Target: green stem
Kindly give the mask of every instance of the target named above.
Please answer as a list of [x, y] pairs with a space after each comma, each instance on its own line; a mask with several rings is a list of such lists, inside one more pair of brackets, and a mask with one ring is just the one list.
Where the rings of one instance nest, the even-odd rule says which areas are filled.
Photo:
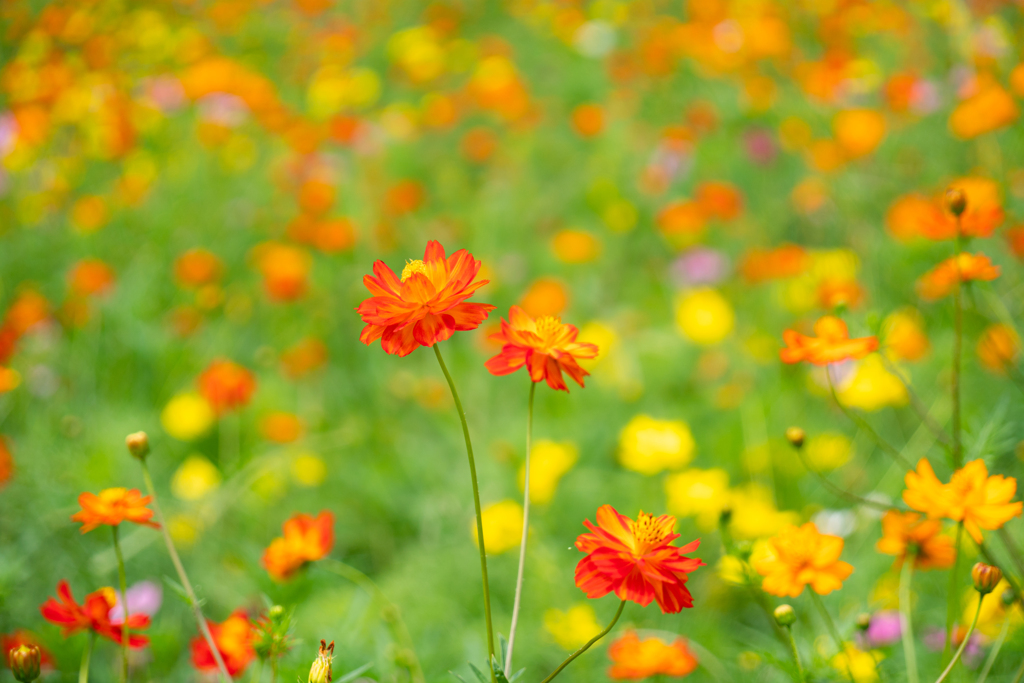
[[548, 683], [556, 677], [562, 670], [599, 640], [609, 633], [617, 622], [623, 611], [627, 600], [622, 600], [613, 618], [606, 628], [577, 650], [558, 666], [542, 683]]
[[122, 626], [122, 680], [127, 683], [129, 674], [129, 642], [130, 638], [129, 615], [127, 600], [127, 587], [125, 565], [119, 541], [119, 525], [112, 525], [113, 542], [118, 566], [118, 571], [124, 622]]
[[[812, 588], [809, 592], [827, 627], [828, 628], [837, 648], [839, 654], [845, 655], [845, 649], [837, 628], [820, 597]], [[847, 673], [851, 682], [855, 682], [850, 665], [849, 658], [847, 657], [846, 665]]]
[[160, 507], [154, 485], [145, 459], [140, 461], [144, 480], [156, 520], [159, 525], [169, 554], [196, 620], [198, 629], [208, 646], [217, 666], [222, 679], [228, 683], [232, 680], [202, 612], [200, 603], [197, 598], [173, 542]]
[[908, 683], [919, 683], [915, 646], [912, 628], [911, 599], [911, 583], [916, 557], [916, 553], [908, 553], [903, 560], [903, 566], [900, 573], [899, 592], [899, 607], [902, 642], [907, 670], [907, 677]]
[[276, 656], [271, 658], [271, 683], [276, 683], [278, 670], [278, 661]]
[[833, 382], [832, 375], [831, 365], [826, 365], [825, 372], [832, 397], [837, 406], [845, 416], [861, 429], [867, 433], [876, 443], [881, 448], [895, 460], [906, 467], [912, 469], [913, 465], [905, 458], [900, 451], [886, 441], [872, 428], [868, 422], [848, 409], [839, 399]]
[[930, 415], [927, 407], [911, 386], [910, 381], [905, 377], [900, 369], [889, 359], [885, 353], [880, 353], [879, 356], [887, 370], [901, 381], [907, 393], [911, 406], [918, 415], [922, 422], [932, 433], [936, 440], [948, 450], [952, 450], [952, 442], [942, 426], [937, 423]]
[[82, 657], [78, 679], [79, 683], [87, 683], [89, 675], [89, 668], [91, 656], [95, 639], [95, 631], [90, 631], [88, 641]]
[[998, 533], [1019, 572], [1024, 573], [1024, 557], [1022, 557], [1020, 549], [1015, 542], [1007, 529], [1005, 526], [999, 528]]
[[957, 650], [953, 658], [935, 683], [942, 683], [949, 674], [967, 646], [978, 621], [984, 596], [979, 594], [979, 603], [970, 627], [966, 633], [960, 646]]
[[796, 643], [791, 631], [790, 625], [782, 628], [785, 631], [787, 638], [794, 660], [797, 670], [798, 677], [797, 679], [798, 683], [804, 683], [806, 678]]
[[806, 469], [817, 477], [824, 487], [834, 494], [847, 500], [854, 503], [860, 504], [880, 510], [886, 511], [892, 509], [892, 505], [864, 498], [858, 495], [843, 489], [829, 480], [824, 474], [812, 467], [803, 452], [803, 448], [794, 446], [793, 450], [796, 452], [803, 465]]
[[954, 336], [951, 389], [952, 399], [952, 419], [953, 463], [954, 469], [959, 469], [962, 463], [961, 404], [961, 394], [960, 385], [963, 327], [962, 287], [959, 258], [961, 252], [960, 219], [957, 216], [957, 235], [955, 241], [955, 250], [954, 261], [957, 275], [954, 293]]
[[1014, 678], [1012, 683], [1021, 683], [1022, 680], [1024, 680], [1024, 661], [1022, 661], [1021, 665], [1016, 674]]
[[450, 388], [462, 426], [465, 442], [471, 477], [475, 509], [478, 547], [480, 559], [484, 598], [484, 605], [489, 656], [488, 667], [491, 672], [492, 683], [496, 680], [491, 663], [495, 655], [488, 574], [485, 545], [482, 522], [482, 515], [475, 461], [466, 415], [453, 380], [444, 362], [438, 343], [432, 345], [438, 362]]
[[999, 635], [992, 648], [984, 666], [976, 682], [977, 683], [984, 683], [999, 653], [1009, 631], [1010, 619], [1009, 611], [1004, 617], [1002, 627]]
[[950, 585], [947, 594], [946, 638], [943, 650], [944, 658], [951, 650], [954, 624], [956, 617], [958, 586], [957, 580], [963, 532], [963, 521], [958, 522], [955, 546], [955, 557], [950, 576]]
[[526, 452], [524, 464], [524, 470], [525, 478], [523, 504], [523, 525], [518, 569], [511, 624], [504, 670], [506, 677], [511, 676], [512, 666], [512, 660], [524, 578], [524, 572], [528, 538], [530, 502], [530, 468], [532, 443], [532, 431], [534, 400], [537, 383], [531, 380], [528, 403], [526, 442]]
[[249, 683], [259, 683], [261, 677], [263, 662], [259, 661], [253, 665], [253, 673]]

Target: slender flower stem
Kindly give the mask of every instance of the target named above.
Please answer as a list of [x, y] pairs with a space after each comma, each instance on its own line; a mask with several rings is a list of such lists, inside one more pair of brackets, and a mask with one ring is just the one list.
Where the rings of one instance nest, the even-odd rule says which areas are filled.
[[145, 459], [140, 461], [147, 491], [152, 500], [152, 506], [156, 520], [159, 524], [169, 554], [196, 620], [199, 631], [209, 647], [223, 681], [230, 682], [232, 679], [214, 640], [201, 609], [201, 605], [197, 598], [177, 552], [160, 508], [155, 488]]
[[81, 660], [78, 683], [87, 683], [89, 675], [89, 668], [95, 637], [95, 632], [91, 631]]
[[992, 647], [991, 651], [979, 676], [976, 683], [984, 683], [996, 660], [1003, 644], [1009, 631], [1010, 619], [1009, 611], [1004, 618], [1000, 633]]
[[828, 383], [831, 394], [834, 401], [844, 415], [856, 425], [870, 436], [884, 451], [901, 464], [909, 468], [913, 468], [913, 465], [903, 456], [901, 452], [885, 440], [872, 428], [868, 422], [850, 410], [841, 403], [837, 394], [832, 377], [831, 365], [827, 365], [825, 369]]
[[887, 370], [899, 379], [905, 388], [912, 407], [923, 423], [932, 433], [936, 440], [948, 450], [952, 449], [951, 439], [942, 426], [937, 423], [930, 415], [927, 407], [921, 399], [913, 389], [909, 381], [902, 372], [883, 352], [879, 356]]
[[258, 662], [253, 665], [253, 673], [249, 683], [259, 683], [262, 677], [262, 669], [263, 665], [262, 660]]
[[917, 553], [908, 553], [903, 560], [903, 566], [900, 573], [899, 592], [899, 606], [901, 634], [907, 672], [907, 683], [919, 683], [918, 672], [916, 657], [916, 652], [912, 627], [911, 600], [911, 582]]
[[564, 661], [547, 677], [541, 683], [548, 683], [552, 680], [568, 665], [603, 637], [608, 634], [617, 622], [623, 611], [627, 600], [622, 600], [612, 620], [604, 629], [571, 655]]
[[524, 578], [524, 572], [528, 538], [530, 502], [530, 468], [532, 443], [532, 430], [534, 399], [537, 383], [531, 380], [528, 402], [526, 442], [526, 452], [524, 464], [524, 473], [525, 477], [523, 505], [523, 526], [516, 586], [507, 652], [505, 660], [505, 677], [511, 676], [512, 666], [512, 660]]
[[127, 587], [125, 565], [119, 541], [119, 525], [112, 525], [113, 542], [118, 566], [118, 571], [124, 622], [122, 626], [122, 680], [127, 683], [129, 674], [129, 666], [128, 655], [130, 635], [129, 622], [129, 613], [127, 599]]
[[[813, 589], [809, 589], [812, 600], [815, 604], [827, 626], [834, 641], [840, 655], [845, 655], [845, 649], [837, 628], [820, 597]], [[846, 665], [846, 669], [851, 682], [855, 682], [850, 665], [849, 658], [847, 658]]]
[[790, 625], [782, 628], [785, 632], [794, 660], [797, 670], [798, 677], [797, 678], [798, 683], [804, 683], [806, 676], [803, 669], [798, 649], [790, 627]]
[[953, 463], [954, 469], [959, 469], [962, 463], [961, 402], [960, 382], [963, 328], [962, 281], [959, 258], [961, 253], [960, 218], [957, 216], [957, 236], [955, 240], [955, 251], [954, 260], [956, 272], [956, 286], [954, 292], [954, 337], [951, 386], [952, 400], [952, 419]]
[[960, 646], [957, 650], [953, 658], [935, 683], [942, 683], [947, 677], [969, 643], [970, 638], [977, 624], [981, 609], [982, 602], [985, 596], [979, 594], [979, 602], [971, 625], [966, 633]]
[[998, 533], [1004, 544], [1008, 552], [1013, 560], [1016, 568], [1024, 575], [1024, 558], [1022, 558], [1021, 551], [1005, 526], [999, 528]]
[[495, 654], [487, 563], [482, 521], [482, 515], [475, 461], [466, 416], [454, 382], [445, 364], [438, 343], [433, 345], [436, 357], [449, 386], [461, 421], [469, 464], [475, 509], [478, 547], [480, 557], [484, 599], [484, 605], [489, 657], [488, 667], [491, 672], [492, 681], [496, 681], [491, 661]]
[[844, 489], [835, 484], [831, 481], [822, 473], [818, 470], [813, 468], [806, 458], [802, 448], [794, 447], [794, 449], [805, 468], [819, 479], [824, 487], [834, 494], [851, 502], [860, 504], [880, 510], [886, 511], [893, 508], [892, 504], [887, 504], [865, 498]]
[[1021, 665], [1016, 674], [1014, 678], [1012, 683], [1021, 683], [1022, 680], [1024, 680], [1024, 661], [1022, 661]]
[[946, 637], [943, 652], [944, 657], [952, 650], [952, 642], [954, 622], [956, 617], [956, 610], [958, 590], [957, 578], [961, 551], [963, 532], [963, 521], [958, 522], [955, 546], [955, 554], [954, 563], [950, 575], [950, 585], [947, 594], [947, 604]]

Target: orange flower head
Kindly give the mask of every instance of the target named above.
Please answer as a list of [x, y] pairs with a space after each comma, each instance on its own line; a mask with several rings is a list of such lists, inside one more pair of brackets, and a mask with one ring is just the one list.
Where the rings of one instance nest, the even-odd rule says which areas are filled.
[[323, 511], [315, 518], [307, 514], [296, 514], [283, 524], [284, 536], [274, 539], [264, 553], [261, 562], [275, 581], [285, 581], [307, 563], [322, 559], [331, 551], [334, 541], [334, 515], [328, 511]]
[[364, 276], [364, 284], [373, 296], [363, 301], [357, 309], [365, 325], [359, 340], [368, 345], [379, 338], [385, 353], [406, 356], [420, 346], [430, 347], [451, 337], [454, 332], [472, 330], [482, 324], [494, 305], [466, 302], [488, 280], [474, 281], [481, 264], [466, 250], [458, 250], [448, 258], [439, 241], [428, 241], [423, 260], [408, 261], [400, 278], [382, 261], [376, 261], [373, 268], [375, 276]]
[[[117, 603], [117, 593], [110, 587], [102, 588], [86, 596], [84, 604], [80, 605], [74, 600], [69, 584], [65, 579], [57, 584], [57, 599], [51, 597], [40, 608], [42, 616], [48, 621], [60, 627], [65, 638], [79, 631], [90, 630], [121, 645], [123, 638], [123, 629], [121, 624], [112, 624], [110, 618], [110, 613]], [[148, 644], [148, 638], [138, 632], [149, 627], [150, 617], [144, 614], [129, 615], [128, 624], [130, 630], [129, 647], [139, 648]]]
[[223, 270], [223, 263], [216, 255], [206, 249], [194, 248], [183, 253], [174, 263], [174, 276], [180, 287], [193, 288], [212, 283], [219, 279]]
[[1001, 528], [1007, 521], [1022, 514], [1024, 503], [1011, 501], [1015, 494], [1017, 483], [1015, 478], [998, 475], [989, 476], [987, 468], [981, 459], [971, 461], [955, 472], [948, 484], [943, 484], [936, 476], [929, 462], [923, 458], [918, 463], [917, 470], [908, 472], [905, 477], [906, 489], [903, 493], [903, 500], [910, 507], [926, 514], [932, 518], [944, 518], [963, 523], [964, 528], [978, 544], [983, 540], [982, 529], [993, 530]]
[[218, 415], [222, 415], [230, 411], [247, 405], [256, 388], [256, 377], [246, 368], [229, 360], [219, 359], [213, 361], [201, 374], [198, 379], [199, 391], [210, 404]]
[[844, 580], [854, 571], [851, 565], [839, 559], [845, 541], [837, 536], [820, 533], [814, 523], [809, 522], [799, 527], [789, 525], [776, 536], [768, 540], [768, 556], [754, 562], [755, 571], [765, 577], [761, 586], [765, 592], [781, 597], [798, 597], [808, 584], [818, 595], [825, 595], [840, 588]]
[[577, 359], [592, 359], [598, 355], [598, 347], [593, 344], [575, 341], [579, 331], [575, 326], [562, 323], [559, 317], [545, 316], [536, 319], [532, 318], [520, 307], [513, 305], [510, 309], [508, 322], [501, 320], [501, 331], [489, 337], [503, 344], [501, 352], [486, 362], [487, 369], [496, 376], [511, 374], [526, 365], [533, 383], [545, 380], [550, 387], [557, 390], [569, 391], [562, 375], [563, 370], [583, 388], [585, 378], [589, 373], [578, 364]]
[[70, 518], [75, 521], [82, 522], [81, 532], [86, 533], [102, 525], [118, 526], [123, 520], [159, 529], [159, 525], [151, 521], [154, 512], [145, 506], [151, 502], [151, 496], [143, 496], [138, 489], [109, 488], [102, 491], [97, 495], [86, 491], [80, 495], [78, 501], [82, 509]]
[[699, 539], [679, 548], [670, 544], [680, 535], [674, 532], [676, 518], [667, 514], [657, 517], [641, 511], [635, 521], [619, 513], [611, 505], [602, 505], [596, 513], [597, 525], [587, 520], [583, 523], [591, 532], [579, 536], [576, 541], [576, 548], [587, 554], [576, 566], [575, 584], [591, 598], [599, 598], [613, 591], [621, 600], [629, 600], [645, 606], [656, 600], [663, 613], [676, 613], [693, 606], [692, 597], [686, 586], [687, 575], [705, 564], [701, 559], [684, 556], [699, 547]]
[[786, 345], [780, 352], [780, 357], [783, 362], [789, 364], [806, 361], [816, 365], [825, 365], [849, 359], [861, 359], [878, 348], [878, 341], [875, 336], [850, 339], [846, 323], [835, 316], [824, 316], [815, 323], [814, 331], [817, 336], [805, 336], [793, 330], [785, 330], [782, 337]]
[[276, 302], [290, 302], [301, 298], [306, 292], [308, 288], [309, 273], [312, 266], [312, 257], [304, 250], [295, 246], [273, 242], [265, 242], [255, 247], [252, 252], [255, 265], [262, 275], [264, 288], [269, 298]]
[[14, 477], [15, 466], [14, 460], [6, 441], [3, 436], [0, 436], [0, 490]]
[[629, 631], [609, 646], [608, 654], [613, 663], [608, 672], [608, 676], [615, 680], [640, 680], [659, 675], [675, 677], [683, 677], [693, 672], [698, 667], [698, 661], [687, 647], [686, 641], [682, 638], [677, 638], [673, 643], [669, 644], [655, 637], [641, 639], [635, 631]]
[[737, 188], [729, 183], [721, 181], [706, 181], [697, 186], [695, 193], [696, 201], [701, 210], [707, 217], [725, 221], [733, 220], [743, 212], [743, 196]]
[[71, 291], [75, 294], [83, 297], [103, 295], [113, 288], [116, 278], [113, 270], [103, 261], [96, 259], [84, 259], [76, 264], [68, 274], [68, 280]]
[[983, 254], [971, 254], [965, 252], [944, 261], [921, 277], [917, 284], [918, 293], [924, 300], [936, 300], [944, 297], [952, 293], [956, 286], [957, 281], [966, 282], [978, 280], [991, 281], [997, 278], [1000, 274], [1001, 270], [999, 266], [993, 265], [989, 258]]
[[[253, 646], [254, 634], [252, 624], [244, 611], [238, 610], [221, 623], [207, 622], [211, 635], [229, 673], [233, 677], [242, 673], [256, 656]], [[217, 670], [217, 665], [209, 646], [205, 639], [200, 634], [191, 641], [192, 664], [200, 672], [212, 672]]]
[[323, 341], [310, 337], [302, 340], [282, 353], [280, 358], [283, 371], [290, 379], [298, 379], [307, 375], [324, 366], [328, 359], [328, 350]]
[[956, 552], [952, 542], [948, 537], [940, 534], [941, 521], [933, 519], [922, 519], [921, 515], [915, 512], [902, 513], [896, 510], [888, 510], [882, 519], [883, 536], [876, 545], [877, 550], [882, 553], [897, 556], [896, 564], [901, 566], [908, 556], [913, 558], [915, 568], [921, 570], [949, 568], [955, 560]]
[[772, 280], [790, 278], [801, 274], [806, 271], [810, 264], [810, 258], [805, 249], [798, 245], [787, 244], [768, 250], [755, 249], [747, 253], [743, 258], [739, 268], [744, 278], [751, 283], [759, 283]]

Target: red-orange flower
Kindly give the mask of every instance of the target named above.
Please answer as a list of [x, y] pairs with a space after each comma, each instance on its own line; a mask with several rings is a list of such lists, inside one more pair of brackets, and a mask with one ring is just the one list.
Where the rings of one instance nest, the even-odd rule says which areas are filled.
[[[101, 636], [121, 644], [123, 637], [123, 629], [121, 624], [113, 624], [108, 616], [118, 601], [114, 589], [106, 586], [86, 596], [84, 604], [80, 605], [75, 601], [67, 580], [61, 580], [57, 586], [58, 600], [51, 597], [40, 608], [43, 617], [48, 621], [61, 627], [64, 638], [82, 630], [90, 630]], [[140, 614], [129, 615], [128, 624], [130, 631], [129, 646], [135, 648], [142, 647], [148, 644], [148, 638], [137, 632], [149, 627], [150, 619], [148, 615]]]
[[174, 263], [174, 274], [177, 282], [181, 287], [193, 288], [212, 283], [219, 279], [224, 268], [222, 261], [214, 254], [206, 249], [194, 248], [183, 253]]
[[113, 288], [116, 277], [113, 270], [103, 261], [96, 259], [85, 259], [78, 262], [68, 274], [69, 285], [72, 292], [80, 296], [92, 296], [104, 294]]
[[900, 566], [909, 554], [913, 558], [915, 568], [923, 570], [948, 568], [955, 562], [956, 551], [949, 537], [941, 535], [941, 521], [933, 519], [922, 519], [921, 515], [915, 512], [902, 513], [896, 510], [888, 510], [882, 519], [883, 537], [877, 542], [876, 547], [879, 552], [897, 557], [896, 565]]
[[450, 338], [455, 331], [472, 330], [479, 326], [495, 306], [487, 304], [465, 302], [486, 280], [473, 282], [481, 265], [467, 250], [459, 250], [447, 258], [440, 242], [428, 241], [423, 260], [408, 261], [400, 280], [383, 261], [376, 261], [373, 268], [375, 277], [367, 274], [362, 281], [373, 296], [363, 301], [357, 310], [365, 325], [359, 340], [368, 345], [379, 338], [385, 353], [405, 356], [420, 346], [428, 347]]
[[1011, 501], [1016, 492], [1016, 478], [999, 475], [989, 476], [984, 462], [979, 459], [970, 462], [953, 474], [948, 484], [943, 484], [936, 476], [929, 462], [923, 458], [918, 461], [917, 470], [908, 472], [905, 477], [906, 489], [903, 494], [903, 501], [913, 509], [926, 513], [930, 518], [944, 518], [963, 523], [965, 529], [978, 544], [983, 540], [982, 529], [993, 530], [1001, 528], [1007, 521], [1022, 514], [1024, 503]]
[[853, 572], [853, 566], [839, 559], [844, 545], [843, 539], [837, 536], [820, 533], [814, 523], [809, 522], [799, 527], [790, 525], [782, 530], [778, 535], [768, 540], [768, 555], [754, 562], [755, 571], [765, 577], [761, 586], [766, 593], [782, 597], [798, 597], [808, 584], [821, 596], [841, 588], [842, 582]]
[[274, 539], [264, 553], [261, 562], [273, 579], [280, 581], [286, 580], [307, 563], [321, 559], [331, 551], [334, 541], [334, 515], [328, 511], [323, 511], [315, 518], [307, 514], [296, 514], [283, 524], [284, 536]]
[[878, 348], [878, 340], [874, 336], [851, 339], [845, 322], [835, 316], [824, 316], [817, 321], [814, 326], [815, 337], [803, 335], [793, 330], [784, 330], [783, 337], [786, 347], [780, 351], [780, 359], [786, 363], [794, 363], [806, 361], [816, 365], [825, 365], [849, 359], [861, 359]]
[[[256, 656], [253, 646], [254, 634], [252, 624], [244, 611], [238, 610], [221, 623], [207, 622], [211, 635], [229, 673], [233, 677], [242, 673]], [[193, 666], [200, 671], [217, 671], [217, 665], [209, 645], [202, 636], [196, 636], [191, 643], [191, 649]]]
[[85, 533], [102, 525], [117, 526], [122, 522], [127, 521], [159, 529], [159, 524], [151, 521], [154, 512], [145, 506], [151, 502], [151, 496], [143, 496], [138, 489], [128, 489], [119, 487], [105, 489], [97, 495], [90, 492], [84, 492], [79, 496], [78, 501], [82, 509], [70, 518], [82, 523], [81, 533]]
[[243, 407], [247, 404], [256, 388], [256, 379], [252, 372], [240, 365], [229, 360], [219, 359], [212, 362], [198, 378], [199, 391], [210, 404], [218, 415], [222, 415], [231, 410]]
[[508, 322], [501, 320], [501, 332], [489, 336], [494, 340], [504, 343], [501, 352], [484, 364], [491, 373], [498, 376], [510, 374], [526, 366], [533, 382], [545, 380], [552, 389], [569, 391], [562, 375], [563, 370], [583, 388], [585, 378], [589, 373], [578, 364], [577, 358], [590, 359], [596, 357], [599, 351], [597, 345], [575, 341], [579, 330], [573, 325], [563, 324], [557, 316], [544, 316], [534, 320], [520, 307], [513, 305], [510, 309]]
[[805, 249], [798, 245], [786, 244], [770, 250], [755, 249], [747, 253], [740, 263], [739, 270], [747, 281], [753, 283], [758, 283], [771, 280], [794, 277], [806, 271], [810, 263], [810, 258]]
[[608, 676], [615, 680], [639, 680], [659, 675], [675, 677], [683, 677], [693, 672], [698, 667], [698, 661], [688, 649], [685, 640], [681, 637], [669, 644], [656, 637], [642, 639], [633, 631], [629, 631], [609, 646], [608, 654], [613, 663], [608, 672]]
[[960, 253], [958, 257], [949, 258], [921, 277], [917, 284], [919, 296], [927, 300], [935, 300], [946, 296], [954, 291], [958, 279], [962, 282], [977, 280], [992, 281], [1000, 275], [1000, 267], [992, 264], [989, 258], [983, 254]]
[[676, 613], [693, 606], [692, 596], [686, 587], [687, 575], [705, 564], [699, 559], [684, 556], [700, 547], [698, 539], [680, 548], [670, 545], [679, 535], [674, 532], [676, 518], [667, 514], [657, 517], [641, 511], [636, 521], [618, 513], [611, 505], [603, 505], [596, 511], [597, 526], [587, 520], [583, 523], [592, 533], [581, 534], [576, 541], [576, 548], [588, 554], [576, 565], [575, 584], [591, 598], [599, 598], [613, 591], [621, 600], [629, 600], [645, 606], [656, 600], [663, 613]]

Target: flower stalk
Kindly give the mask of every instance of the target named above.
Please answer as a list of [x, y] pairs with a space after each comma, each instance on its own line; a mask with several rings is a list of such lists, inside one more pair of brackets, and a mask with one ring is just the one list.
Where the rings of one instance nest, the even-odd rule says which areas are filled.
[[[960, 646], [957, 650], [949, 664], [936, 681], [936, 683], [942, 683], [948, 676], [966, 648], [977, 624], [980, 615], [981, 607], [984, 596], [983, 594], [979, 596], [978, 606], [976, 610], [970, 627], [966, 633]], [[1019, 680], [1020, 676], [1016, 679]]]
[[916, 652], [912, 627], [911, 598], [911, 584], [914, 566], [916, 559], [916, 553], [911, 552], [904, 557], [900, 575], [898, 599], [899, 603], [901, 637], [907, 671], [907, 683], [919, 683], [918, 672], [916, 657]]
[[130, 637], [129, 616], [127, 597], [127, 586], [125, 565], [119, 539], [119, 525], [112, 525], [113, 544], [117, 560], [119, 582], [124, 623], [122, 627], [122, 680], [127, 683], [129, 675], [129, 658], [128, 654]]
[[964, 522], [960, 521], [957, 526], [957, 531], [955, 545], [955, 557], [953, 566], [950, 575], [950, 584], [947, 596], [946, 638], [943, 650], [943, 656], [947, 655], [951, 650], [954, 624], [956, 616], [956, 597], [958, 584], [957, 579], [962, 542]]
[[84, 650], [80, 666], [78, 681], [80, 683], [88, 683], [90, 661], [95, 639], [95, 632], [90, 631], [85, 650]]
[[[820, 597], [812, 588], [809, 592], [826, 625], [835, 644], [839, 654], [843, 654], [845, 651], [843, 643], [836, 626]], [[849, 659], [846, 660], [846, 670], [851, 683], [856, 683], [851, 669]]]
[[564, 661], [547, 677], [541, 683], [548, 683], [556, 677], [563, 669], [611, 631], [621, 615], [627, 600], [622, 600], [614, 616], [607, 626], [599, 633], [572, 654]]
[[868, 422], [851, 411], [840, 401], [834, 385], [832, 374], [832, 364], [825, 366], [825, 372], [831, 395], [836, 405], [845, 416], [861, 429], [866, 432], [873, 441], [896, 461], [908, 468], [913, 468], [912, 464], [903, 456], [901, 452], [885, 440], [872, 428]]
[[534, 400], [537, 383], [531, 380], [528, 402], [526, 442], [526, 450], [524, 466], [525, 479], [523, 505], [523, 525], [516, 585], [505, 666], [505, 673], [506, 677], [510, 676], [512, 671], [512, 661], [524, 579], [524, 571], [529, 529], [530, 493], [530, 468], [532, 444], [532, 431]]

